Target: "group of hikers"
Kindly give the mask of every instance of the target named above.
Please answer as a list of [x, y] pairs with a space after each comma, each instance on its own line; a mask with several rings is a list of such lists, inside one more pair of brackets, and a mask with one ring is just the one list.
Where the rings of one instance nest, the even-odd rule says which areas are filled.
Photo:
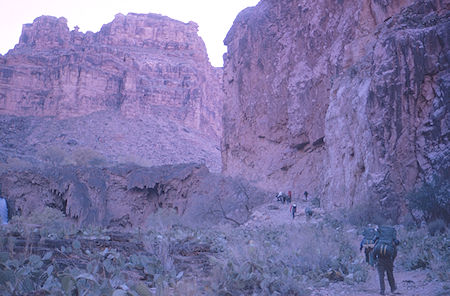
[[397, 290], [393, 273], [394, 263], [397, 253], [397, 246], [400, 244], [396, 237], [396, 231], [394, 227], [386, 226], [373, 227], [369, 225], [369, 227], [365, 228], [363, 232], [363, 238], [360, 245], [360, 251], [364, 250], [366, 261], [369, 265], [377, 267], [380, 285], [380, 294], [385, 296], [385, 283], [384, 279], [386, 273], [392, 294]]
[[[287, 194], [281, 191], [276, 195], [277, 201], [284, 203], [291, 203], [292, 201], [292, 192], [290, 191], [289, 190]], [[294, 202], [290, 207], [290, 212], [292, 216], [293, 220], [295, 218], [297, 211], [297, 206]], [[313, 212], [309, 207], [305, 207], [305, 214], [308, 218], [312, 216]], [[304, 193], [304, 201], [307, 201], [309, 193], [306, 190]]]
[[[386, 273], [392, 294], [397, 290], [393, 273], [394, 265], [394, 261], [397, 255], [397, 247], [399, 243], [396, 236], [396, 231], [394, 227], [390, 226], [369, 226], [363, 230], [363, 238], [360, 244], [360, 251], [364, 250], [365, 258], [366, 262], [371, 266], [376, 267], [378, 272], [380, 288], [380, 294], [385, 295], [385, 275]], [[280, 192], [277, 195], [277, 201], [284, 203], [292, 203], [292, 192], [288, 190], [288, 193]], [[293, 219], [295, 218], [297, 210], [297, 206], [294, 202], [290, 207], [290, 213]], [[313, 211], [307, 207], [305, 209], [305, 214], [307, 218], [312, 217]], [[308, 195], [308, 191], [304, 191], [304, 201], [307, 201]]]

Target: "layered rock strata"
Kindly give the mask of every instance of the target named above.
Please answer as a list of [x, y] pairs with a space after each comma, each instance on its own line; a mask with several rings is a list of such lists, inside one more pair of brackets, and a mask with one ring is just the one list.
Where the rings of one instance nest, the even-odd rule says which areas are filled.
[[450, 13], [448, 1], [381, 1], [375, 0], [355, 1], [286, 1], [262, 0], [256, 7], [247, 9], [240, 13], [225, 40], [228, 49], [224, 69], [224, 88], [227, 98], [224, 105], [224, 136], [222, 140], [222, 159], [224, 172], [231, 175], [241, 175], [261, 186], [273, 190], [292, 190], [297, 197], [306, 190], [321, 199], [324, 207], [349, 206], [369, 200], [376, 201], [386, 205], [403, 204], [401, 196], [413, 189], [417, 184], [449, 167], [449, 99], [450, 95], [449, 50]]
[[197, 26], [194, 22], [184, 23], [154, 14], [130, 14], [126, 15], [118, 14], [112, 22], [103, 26], [98, 33], [82, 33], [76, 28], [70, 32], [66, 19], [45, 16], [37, 18], [32, 24], [25, 25], [18, 45], [4, 56], [0, 56], [0, 114], [9, 114], [21, 116], [55, 116], [59, 119], [85, 115], [98, 111], [110, 110], [119, 111], [122, 115], [132, 118], [137, 115], [148, 115], [159, 114], [169, 119], [180, 121], [189, 127], [204, 131], [215, 138], [221, 134], [221, 102], [223, 98], [220, 82], [219, 74], [209, 63], [204, 43], [197, 34]]

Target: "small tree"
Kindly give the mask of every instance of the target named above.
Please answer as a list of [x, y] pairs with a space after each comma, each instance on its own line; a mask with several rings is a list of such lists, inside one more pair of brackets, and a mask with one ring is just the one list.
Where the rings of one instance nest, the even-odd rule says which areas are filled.
[[433, 176], [430, 182], [425, 182], [421, 187], [413, 191], [406, 196], [409, 208], [413, 217], [416, 217], [413, 211], [420, 211], [423, 215], [423, 219], [428, 223], [437, 219], [442, 219], [449, 223], [450, 219], [450, 172], [446, 171], [442, 174]]

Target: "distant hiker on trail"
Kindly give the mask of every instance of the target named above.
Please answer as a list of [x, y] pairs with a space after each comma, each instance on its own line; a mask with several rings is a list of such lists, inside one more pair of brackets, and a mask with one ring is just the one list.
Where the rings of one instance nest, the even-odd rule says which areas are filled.
[[305, 200], [306, 201], [307, 201], [308, 193], [307, 191], [304, 192]]
[[313, 214], [312, 208], [311, 210], [309, 207], [306, 207], [305, 210], [305, 214], [307, 219], [311, 218]]
[[289, 202], [290, 202], [290, 200], [289, 196], [285, 193], [281, 191], [277, 194], [277, 201], [281, 201], [282, 203]]
[[292, 213], [292, 218], [294, 219], [295, 217], [295, 213], [296, 215], [297, 208], [296, 204], [292, 204], [290, 208], [290, 212]]
[[285, 203], [288, 198], [288, 197], [284, 192], [280, 191], [277, 195], [277, 201], [282, 201], [280, 202]]
[[1, 197], [1, 186], [0, 189], [0, 223], [3, 224], [8, 224], [8, 207], [7, 202], [5, 198]]
[[277, 201], [282, 201], [282, 199], [283, 193], [281, 191], [277, 194], [276, 199], [277, 197]]
[[292, 192], [290, 191], [288, 191], [288, 195], [287, 200], [288, 203], [291, 203], [292, 199]]
[[396, 237], [396, 231], [394, 227], [386, 226], [380, 226], [377, 230], [377, 236], [375, 245], [373, 251], [374, 258], [376, 261], [380, 284], [380, 294], [385, 296], [385, 287], [384, 274], [386, 273], [391, 290], [392, 294], [397, 289], [393, 273], [394, 261], [397, 254], [397, 246], [400, 244]]

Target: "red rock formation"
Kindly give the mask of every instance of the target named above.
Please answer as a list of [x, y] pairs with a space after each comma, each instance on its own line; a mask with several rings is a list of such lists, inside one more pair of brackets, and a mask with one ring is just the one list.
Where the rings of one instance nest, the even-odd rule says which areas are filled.
[[395, 202], [395, 197], [411, 190], [413, 186], [449, 164], [449, 117], [448, 113], [450, 80], [448, 60], [449, 40], [449, 4], [445, 1], [381, 1], [377, 0], [353, 1], [285, 1], [263, 0], [254, 8], [246, 9], [239, 15], [225, 40], [228, 49], [224, 69], [224, 87], [227, 97], [224, 106], [224, 136], [222, 142], [223, 171], [232, 175], [242, 175], [271, 190], [292, 190], [298, 195], [306, 190], [321, 198], [326, 206], [350, 206], [369, 198]]
[[161, 114], [170, 119], [177, 120], [188, 126], [204, 131], [217, 138], [221, 131], [221, 102], [223, 97], [219, 78], [215, 70], [209, 63], [204, 43], [197, 34], [197, 26], [194, 22], [184, 23], [158, 15], [118, 14], [112, 23], [104, 25], [98, 33], [82, 33], [77, 30], [69, 31], [65, 19], [45, 16], [37, 18], [33, 23], [25, 25], [18, 45], [4, 56], [0, 56], [0, 114], [10, 114], [22, 116], [53, 116], [64, 118], [83, 115], [102, 110], [118, 110], [125, 116]]
[[0, 166], [0, 183], [2, 187], [2, 194], [6, 196], [13, 215], [21, 215], [28, 216], [34, 212], [43, 210], [47, 207], [58, 209], [65, 215], [81, 225], [93, 224], [94, 225], [127, 227], [148, 226], [150, 215], [160, 210], [166, 210], [165, 214], [178, 214], [189, 222], [203, 226], [226, 221], [245, 222], [250, 218], [251, 210], [267, 200], [267, 194], [239, 180], [212, 173], [204, 166], [193, 164], [182, 164], [178, 165], [169, 165], [147, 168], [134, 165], [123, 165], [99, 168], [82, 166], [36, 167], [25, 169], [12, 169], [5, 172]]

